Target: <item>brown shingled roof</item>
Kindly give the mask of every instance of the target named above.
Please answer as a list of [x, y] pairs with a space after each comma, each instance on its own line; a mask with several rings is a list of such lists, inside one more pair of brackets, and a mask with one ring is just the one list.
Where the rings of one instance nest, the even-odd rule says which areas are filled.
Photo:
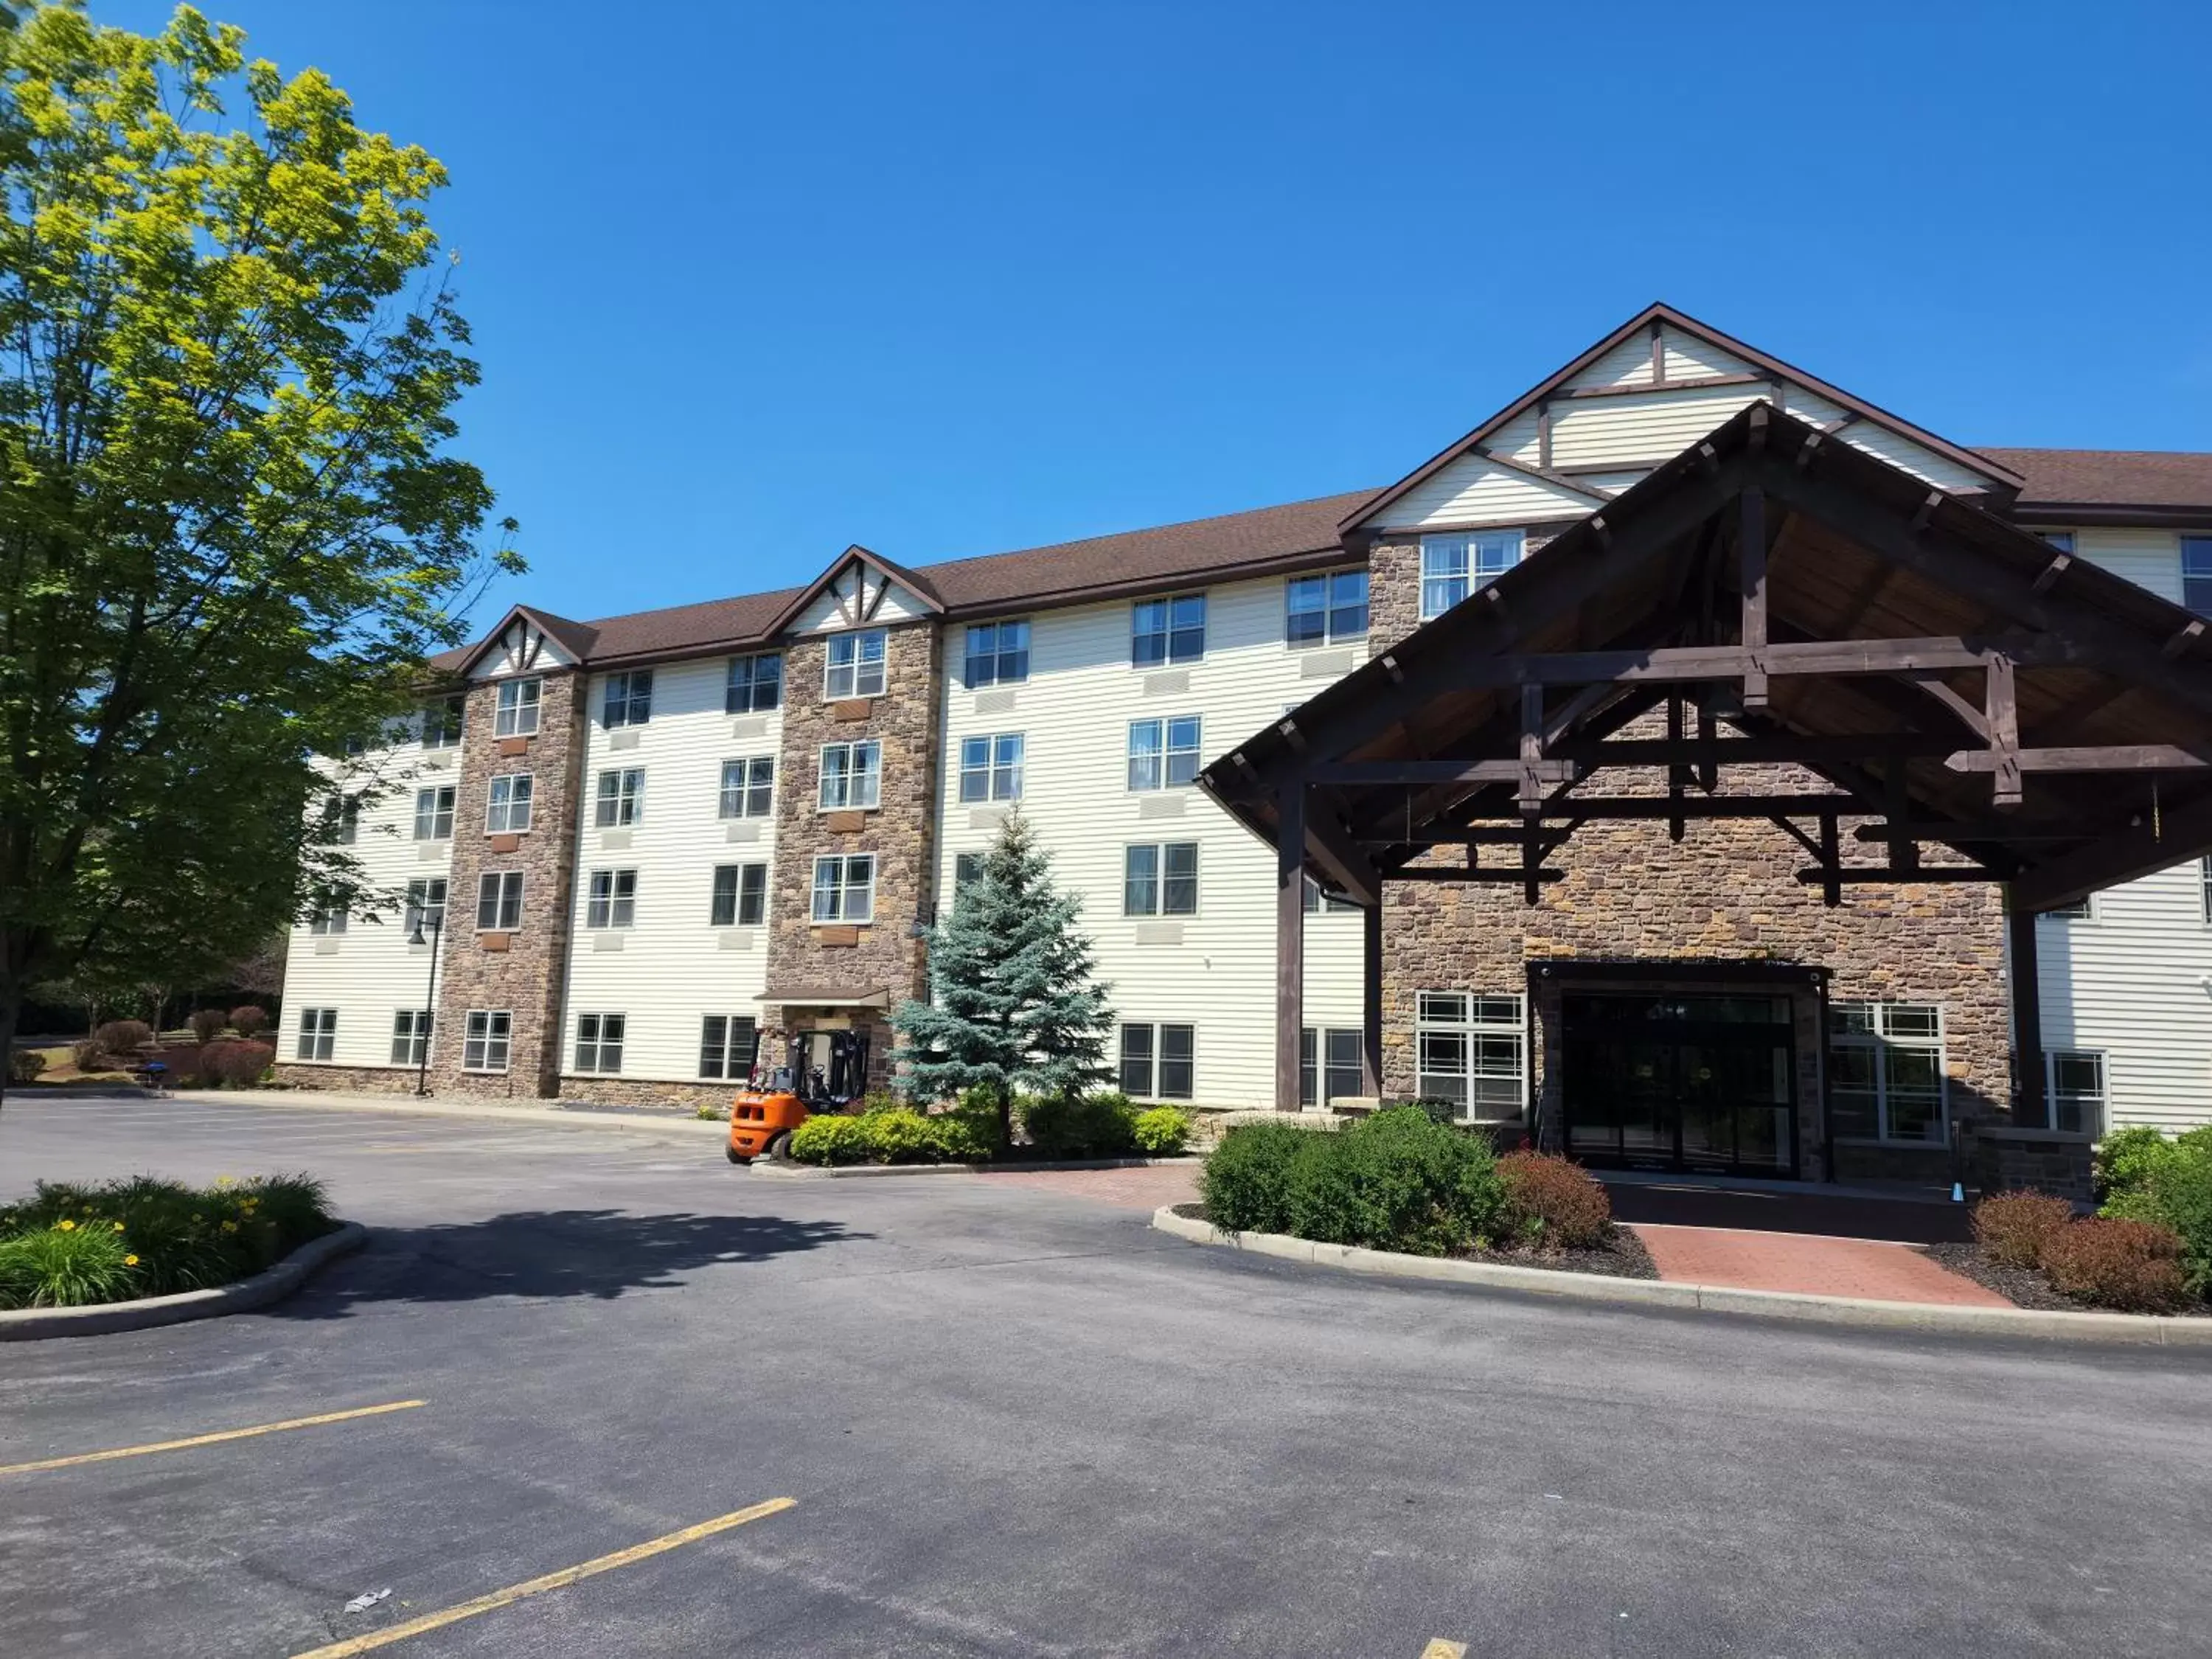
[[2021, 505], [2082, 504], [2134, 507], [2212, 507], [2212, 454], [2195, 453], [1983, 447], [1978, 452], [2024, 477]]

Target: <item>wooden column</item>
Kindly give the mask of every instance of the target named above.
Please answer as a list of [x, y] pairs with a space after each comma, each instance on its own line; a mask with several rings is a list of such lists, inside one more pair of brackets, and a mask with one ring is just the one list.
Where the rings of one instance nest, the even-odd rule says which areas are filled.
[[2051, 1127], [2045, 1093], [2036, 913], [2019, 906], [2008, 884], [2005, 897], [2016, 1091], [2015, 1126], [2039, 1129]]
[[1291, 1112], [1300, 1109], [1300, 1050], [1303, 1024], [1304, 834], [1305, 787], [1303, 778], [1294, 778], [1278, 793], [1277, 1011], [1275, 1085], [1275, 1109]]
[[1363, 911], [1363, 965], [1362, 1091], [1370, 1097], [1379, 1097], [1382, 1092], [1382, 1046], [1383, 915], [1382, 896], [1378, 891], [1376, 902]]
[[1763, 490], [1754, 485], [1742, 490], [1740, 505], [1740, 584], [1741, 591], [1741, 642], [1750, 660], [1743, 680], [1742, 700], [1747, 711], [1761, 711], [1768, 706], [1767, 646], [1768, 641], [1766, 520]]

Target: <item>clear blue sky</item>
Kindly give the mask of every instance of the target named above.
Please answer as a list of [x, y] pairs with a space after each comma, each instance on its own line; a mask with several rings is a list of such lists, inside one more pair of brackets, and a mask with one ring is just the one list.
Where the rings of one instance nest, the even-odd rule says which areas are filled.
[[[535, 568], [489, 596], [592, 617], [804, 581], [854, 540], [908, 563], [990, 552], [1385, 483], [1655, 298], [1663, 299], [1963, 443], [2212, 450], [2212, 124], [2205, 116], [2212, 21], [2204, 4], [587, 4], [548, 0], [202, 0], [286, 70], [319, 64], [353, 95], [363, 120], [431, 149], [454, 177], [435, 220], [454, 247], [486, 380], [465, 408], [463, 450], [486, 469]], [[143, 28], [166, 4], [92, 0], [96, 17]]]

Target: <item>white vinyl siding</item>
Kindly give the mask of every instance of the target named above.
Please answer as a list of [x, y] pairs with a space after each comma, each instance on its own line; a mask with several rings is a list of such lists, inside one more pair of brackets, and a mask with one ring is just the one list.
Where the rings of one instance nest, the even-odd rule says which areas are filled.
[[1376, 525], [1397, 530], [1453, 526], [1515, 525], [1577, 519], [1598, 508], [1596, 499], [1478, 456], [1469, 456], [1446, 465], [1388, 506], [1376, 520]]
[[2072, 532], [2077, 556], [2179, 605], [2185, 602], [2179, 538], [2171, 531], [2124, 527], [2082, 527]]

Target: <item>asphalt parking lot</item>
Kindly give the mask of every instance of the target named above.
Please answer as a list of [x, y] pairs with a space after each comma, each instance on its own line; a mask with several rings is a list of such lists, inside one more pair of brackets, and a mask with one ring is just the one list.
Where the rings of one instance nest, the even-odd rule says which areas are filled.
[[[293, 1300], [261, 1313], [134, 1334], [0, 1347], [0, 1653], [113, 1656], [470, 1655], [1333, 1655], [1615, 1656], [2175, 1654], [2205, 1650], [2203, 1528], [2212, 1509], [2212, 1362], [2194, 1352], [1997, 1344], [1595, 1307], [1349, 1277], [1194, 1248], [1148, 1231], [1142, 1212], [1045, 1187], [962, 1176], [804, 1183], [732, 1169], [705, 1135], [274, 1109], [217, 1101], [10, 1101], [0, 1115], [0, 1193], [44, 1177], [315, 1171], [375, 1239]], [[152, 1452], [131, 1449], [313, 1418], [330, 1419]], [[411, 1620], [482, 1609], [386, 1642]]]

